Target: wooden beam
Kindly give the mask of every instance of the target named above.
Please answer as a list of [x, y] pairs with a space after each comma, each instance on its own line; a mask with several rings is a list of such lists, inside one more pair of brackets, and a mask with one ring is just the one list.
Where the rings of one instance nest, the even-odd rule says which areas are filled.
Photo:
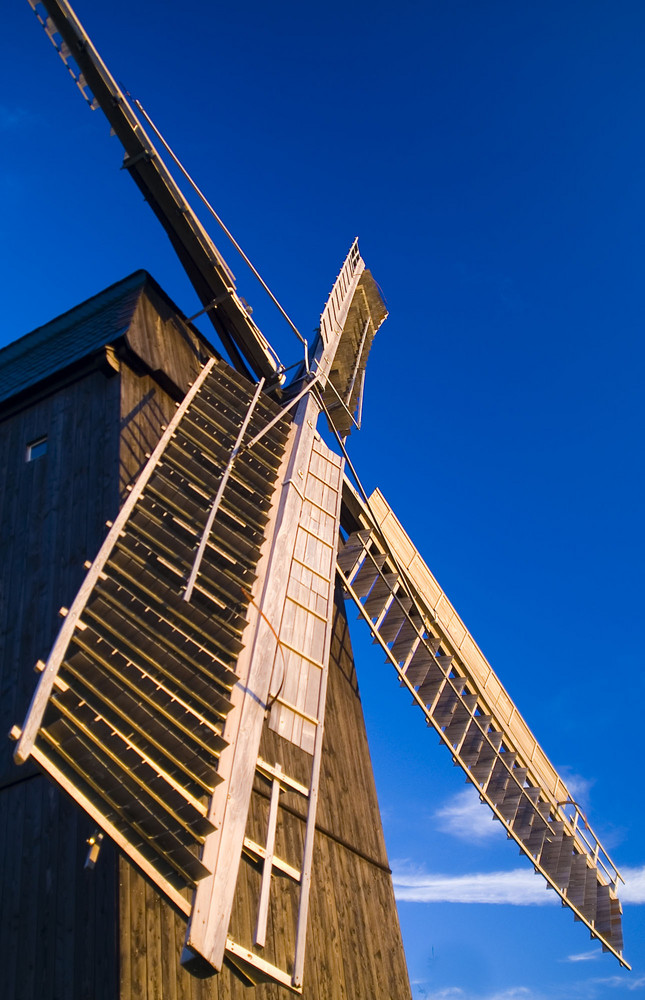
[[[125, 151], [124, 164], [165, 230], [183, 266], [236, 368], [244, 374], [248, 374], [247, 364], [259, 376], [275, 378], [281, 367], [275, 353], [254, 322], [236, 292], [234, 276], [181, 192], [124, 92], [117, 84], [66, 0], [29, 0], [36, 13], [40, 1], [47, 12], [54, 30], [40, 17], [43, 26], [74, 79], [80, 84], [80, 80], [69, 60], [70, 55], [80, 69], [84, 87], [89, 87], [97, 104], [103, 111]], [[54, 37], [58, 32], [67, 49], [57, 43]]]
[[279, 777], [275, 777], [272, 781], [266, 844], [264, 852], [259, 904], [256, 927], [254, 934], [254, 944], [259, 947], [264, 947], [266, 940], [266, 935], [269, 901], [269, 896], [272, 874], [278, 813], [279, 797], [281, 789]]

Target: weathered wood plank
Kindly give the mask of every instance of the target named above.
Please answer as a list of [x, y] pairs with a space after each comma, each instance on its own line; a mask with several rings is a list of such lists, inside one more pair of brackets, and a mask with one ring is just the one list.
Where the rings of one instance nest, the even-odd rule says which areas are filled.
[[137, 878], [131, 883], [130, 898], [130, 946], [131, 950], [130, 971], [131, 975], [130, 984], [131, 1000], [148, 996], [148, 988], [146, 946], [146, 884], [143, 879]]
[[147, 975], [147, 989], [145, 995], [148, 1000], [167, 1000], [164, 988], [162, 970], [163, 946], [160, 933], [161, 926], [160, 913], [162, 902], [160, 895], [151, 884], [145, 883], [145, 948]]

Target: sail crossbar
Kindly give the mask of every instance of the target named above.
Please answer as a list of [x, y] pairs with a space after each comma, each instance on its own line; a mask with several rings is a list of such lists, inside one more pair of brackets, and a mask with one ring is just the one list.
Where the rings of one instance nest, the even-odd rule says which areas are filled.
[[541, 875], [592, 934], [624, 967], [621, 912], [617, 889], [621, 877], [582, 812], [532, 734], [379, 491], [364, 504], [346, 480], [344, 501], [351, 509], [354, 526], [338, 555], [337, 572], [348, 597], [352, 599], [398, 676], [424, 714], [480, 796]]

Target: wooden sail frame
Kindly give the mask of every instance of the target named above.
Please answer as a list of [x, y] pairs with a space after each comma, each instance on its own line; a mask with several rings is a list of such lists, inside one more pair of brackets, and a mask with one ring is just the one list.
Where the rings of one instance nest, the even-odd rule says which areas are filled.
[[[281, 378], [282, 366], [273, 349], [252, 319], [248, 308], [237, 294], [234, 275], [178, 187], [125, 93], [116, 83], [69, 4], [64, 0], [28, 0], [55, 48], [85, 98], [93, 109], [100, 107], [125, 150], [124, 164], [164, 228], [215, 329], [231, 357], [234, 366], [245, 375], [249, 370], [269, 380]], [[41, 13], [41, 8], [48, 14], [45, 18]]]
[[[360, 406], [368, 357], [375, 336], [388, 314], [382, 295], [370, 271], [364, 266], [355, 240], [324, 308], [320, 323], [320, 335], [324, 343], [328, 342], [341, 323], [342, 331], [334, 356], [328, 379], [322, 389], [322, 401], [330, 425], [342, 436], [348, 436], [354, 427], [360, 428]], [[340, 316], [351, 275], [358, 277], [355, 291], [351, 298], [349, 308]], [[359, 407], [358, 420], [355, 414]]]
[[531, 732], [455, 610], [378, 489], [364, 502], [346, 479], [344, 494], [347, 517], [355, 526], [339, 554], [338, 569], [342, 584], [399, 678], [466, 776], [518, 846], [574, 915], [625, 968], [630, 968], [623, 955], [622, 910], [617, 894], [620, 875], [561, 778]]

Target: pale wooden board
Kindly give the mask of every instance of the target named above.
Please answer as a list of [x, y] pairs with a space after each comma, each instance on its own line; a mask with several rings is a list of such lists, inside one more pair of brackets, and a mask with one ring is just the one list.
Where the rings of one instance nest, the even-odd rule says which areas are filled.
[[[334, 566], [339, 525], [339, 501], [342, 461], [321, 440], [314, 440], [305, 477], [303, 495], [306, 499], [302, 505], [279, 634], [280, 643], [288, 647], [283, 650], [282, 677], [277, 698], [272, 707], [269, 726], [282, 736], [311, 753], [314, 747], [315, 726], [304, 717], [318, 717], [324, 653], [331, 621]], [[282, 703], [280, 698], [289, 703], [296, 711]]]

